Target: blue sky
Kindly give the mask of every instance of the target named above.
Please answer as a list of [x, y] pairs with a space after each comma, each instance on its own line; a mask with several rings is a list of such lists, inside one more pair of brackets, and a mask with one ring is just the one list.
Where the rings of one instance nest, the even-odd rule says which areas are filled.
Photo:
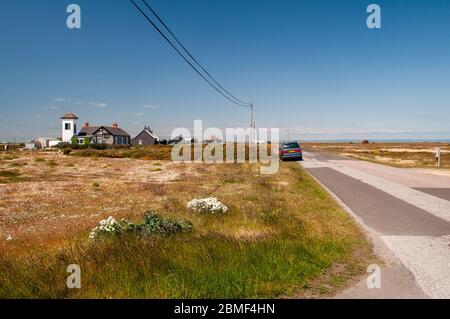
[[[202, 0], [152, 0], [151, 4], [193, 54], [228, 89], [243, 100], [253, 101], [256, 106], [256, 125], [262, 127], [280, 127], [283, 135], [289, 130], [292, 138], [356, 138], [377, 137], [450, 138], [450, 2], [446, 0], [414, 1], [346, 1]], [[116, 121], [133, 136], [145, 125], [150, 125], [162, 136], [169, 135], [173, 127], [192, 127], [194, 119], [203, 119], [206, 126], [227, 127], [242, 126], [248, 122], [248, 111], [226, 101], [197, 76], [127, 0], [43, 0], [39, 1], [1, 0], [0, 23], [0, 140], [24, 140], [37, 136], [59, 136], [60, 114], [70, 111], [76, 113], [82, 122], [107, 125]], [[80, 4], [82, 11], [82, 30], [69, 30], [66, 26], [66, 6], [71, 3]], [[382, 30], [369, 30], [366, 25], [366, 6], [371, 3], [380, 4], [382, 11]]]

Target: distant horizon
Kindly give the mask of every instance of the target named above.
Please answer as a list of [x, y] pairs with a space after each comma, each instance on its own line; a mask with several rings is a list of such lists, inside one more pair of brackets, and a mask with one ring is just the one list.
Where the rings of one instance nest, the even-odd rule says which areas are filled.
[[[368, 140], [372, 142], [409, 142], [413, 143], [418, 142], [432, 142], [436, 143], [441, 142], [446, 143], [450, 143], [450, 132], [398, 132], [394, 134], [387, 132], [368, 132], [363, 134], [356, 132], [324, 133], [308, 133], [298, 134], [292, 133], [288, 135], [285, 129], [280, 129], [280, 142], [295, 140], [306, 142], [331, 142], [360, 142], [364, 140]], [[41, 135], [20, 139], [16, 137], [11, 139], [0, 138], [0, 143], [24, 143], [37, 138], [53, 138], [57, 139], [61, 137], [59, 133], [60, 129], [58, 129], [58, 134], [53, 134]], [[155, 133], [159, 136], [161, 140], [170, 139], [170, 134], [159, 134], [157, 129]], [[121, 127], [130, 134], [131, 138], [134, 138], [144, 127], [132, 133], [125, 128]], [[218, 128], [222, 130], [225, 136], [225, 128]], [[107, 126], [110, 124], [105, 124], [103, 125]], [[243, 126], [236, 126], [241, 127], [246, 128]]]

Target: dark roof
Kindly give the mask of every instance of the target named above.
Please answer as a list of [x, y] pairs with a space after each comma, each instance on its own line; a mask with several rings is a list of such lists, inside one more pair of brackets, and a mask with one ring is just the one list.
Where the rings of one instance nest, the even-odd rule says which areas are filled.
[[127, 132], [120, 128], [118, 128], [107, 126], [91, 126], [87, 127], [83, 127], [78, 134], [80, 136], [90, 136], [95, 134], [98, 130], [102, 128], [106, 130], [111, 134], [115, 136], [130, 136]]
[[147, 134], [153, 138], [159, 140], [159, 138], [154, 131], [152, 131], [149, 127], [145, 127], [144, 130], [143, 130], [137, 135], [135, 136], [137, 137], [143, 133], [146, 133]]
[[70, 112], [65, 114], [60, 118], [63, 119], [77, 119], [75, 120], [79, 119], [74, 113]]

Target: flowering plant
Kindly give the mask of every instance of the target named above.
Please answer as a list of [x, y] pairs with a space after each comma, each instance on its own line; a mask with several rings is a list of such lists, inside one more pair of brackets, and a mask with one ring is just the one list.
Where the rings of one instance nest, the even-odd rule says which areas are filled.
[[144, 216], [144, 222], [140, 223], [134, 223], [124, 219], [119, 222], [112, 217], [100, 221], [99, 226], [95, 227], [89, 234], [89, 238], [93, 240], [98, 238], [101, 236], [110, 236], [122, 234], [133, 233], [143, 235], [153, 235], [166, 236], [181, 232], [188, 232], [192, 230], [193, 224], [187, 220], [168, 219], [151, 212], [146, 212]]
[[102, 235], [106, 235], [110, 234], [111, 235], [116, 234], [122, 232], [123, 228], [123, 226], [111, 216], [106, 219], [100, 221], [98, 226], [93, 229], [92, 230], [89, 235], [89, 239], [94, 239]]
[[225, 213], [228, 211], [228, 207], [221, 203], [217, 198], [213, 197], [209, 197], [209, 198], [198, 199], [194, 199], [187, 203], [187, 208], [194, 211], [194, 212], [201, 213], [209, 213], [213, 214], [220, 213]]

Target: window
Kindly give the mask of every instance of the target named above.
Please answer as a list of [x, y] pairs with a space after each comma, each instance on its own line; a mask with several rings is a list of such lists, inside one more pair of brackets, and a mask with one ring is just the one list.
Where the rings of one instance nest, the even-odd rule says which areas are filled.
[[138, 143], [140, 145], [144, 144], [143, 143], [142, 139], [140, 139]]
[[283, 145], [283, 149], [299, 148], [300, 148], [299, 144], [295, 142], [291, 143], [287, 143]]
[[71, 124], [69, 123], [65, 123], [64, 128], [65, 126], [65, 130], [71, 130]]

